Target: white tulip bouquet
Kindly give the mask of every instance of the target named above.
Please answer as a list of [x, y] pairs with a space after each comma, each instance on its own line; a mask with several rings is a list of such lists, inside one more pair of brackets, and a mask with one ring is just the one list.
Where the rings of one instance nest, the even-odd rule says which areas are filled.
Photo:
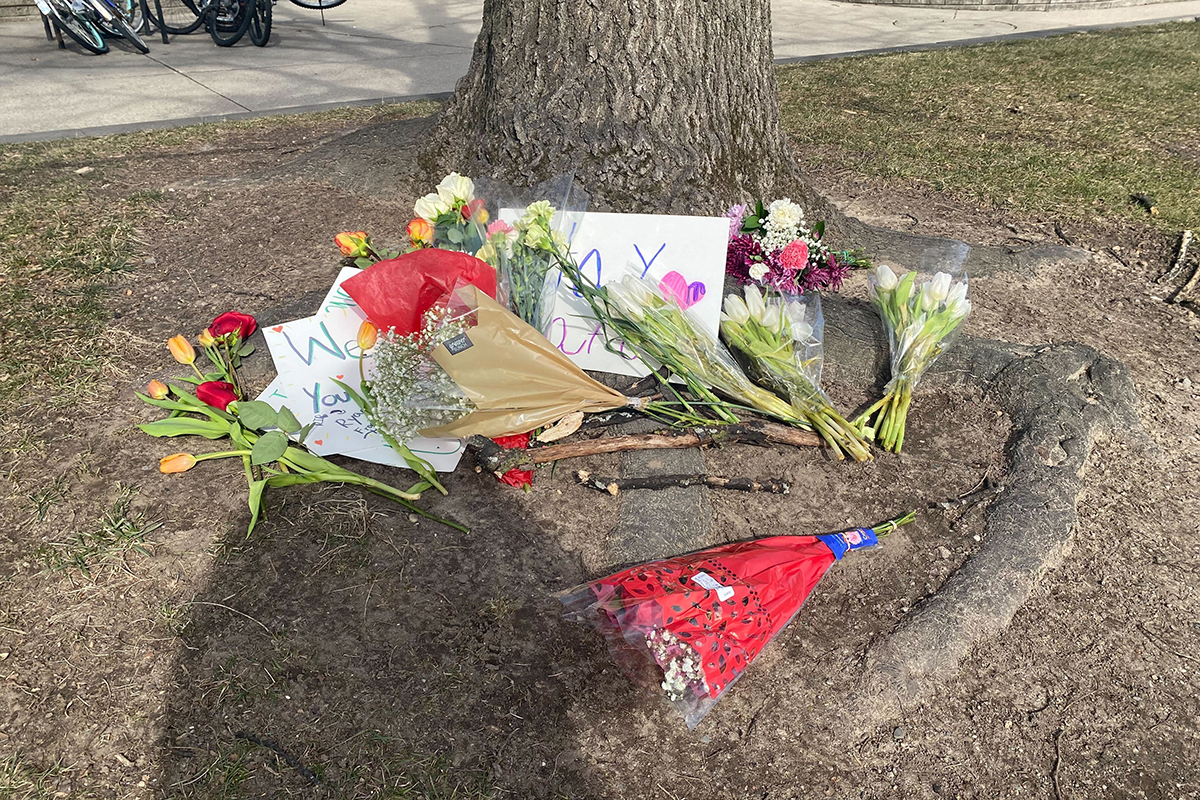
[[733, 293], [726, 298], [721, 316], [721, 332], [726, 342], [746, 358], [751, 377], [789, 401], [796, 414], [806, 421], [824, 440], [839, 461], [848, 454], [857, 461], [869, 460], [871, 455], [869, 447], [856, 428], [844, 419], [833, 407], [827, 395], [819, 388], [823, 357], [819, 295], [814, 292], [801, 298], [768, 291], [765, 296], [753, 283], [744, 287], [744, 298]]
[[884, 397], [870, 407], [854, 423], [860, 434], [873, 439], [885, 449], [899, 453], [903, 444], [907, 415], [913, 391], [923, 373], [948, 346], [950, 338], [970, 312], [971, 305], [967, 297], [967, 279], [965, 275], [956, 282], [948, 272], [937, 272], [932, 279], [916, 285], [917, 272], [908, 272], [899, 277], [885, 264], [872, 271], [869, 280], [870, 299], [883, 321], [889, 337], [892, 377], [885, 389]]

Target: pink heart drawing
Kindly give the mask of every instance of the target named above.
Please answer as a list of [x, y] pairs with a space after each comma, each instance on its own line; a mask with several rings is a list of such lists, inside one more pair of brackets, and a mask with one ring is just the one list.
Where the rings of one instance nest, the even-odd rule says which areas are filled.
[[686, 309], [700, 302], [706, 294], [706, 287], [702, 282], [698, 281], [689, 284], [681, 274], [675, 271], [671, 271], [663, 277], [659, 284], [659, 288], [667, 299], [673, 299], [682, 309]]
[[322, 445], [323, 444], [323, 440], [319, 439], [314, 440], [314, 443], [318, 445]]

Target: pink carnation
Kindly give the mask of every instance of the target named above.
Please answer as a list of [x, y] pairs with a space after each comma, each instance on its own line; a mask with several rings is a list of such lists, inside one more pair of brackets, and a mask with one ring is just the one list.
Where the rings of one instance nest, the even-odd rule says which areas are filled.
[[785, 269], [796, 272], [804, 271], [809, 258], [809, 249], [806, 242], [799, 240], [795, 240], [782, 249], [779, 255], [779, 262]]
[[486, 232], [489, 237], [494, 235], [497, 233], [502, 233], [506, 234], [511, 233], [514, 229], [507, 223], [501, 219], [497, 219], [487, 226]]

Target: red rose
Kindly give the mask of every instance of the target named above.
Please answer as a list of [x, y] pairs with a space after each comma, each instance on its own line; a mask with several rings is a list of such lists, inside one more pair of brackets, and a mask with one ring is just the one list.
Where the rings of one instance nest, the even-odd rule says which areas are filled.
[[225, 312], [214, 319], [209, 328], [212, 334], [217, 337], [236, 332], [240, 340], [247, 340], [257, 329], [257, 323], [253, 316], [236, 312]]
[[237, 401], [239, 397], [234, 386], [228, 382], [218, 381], [209, 381], [199, 384], [196, 390], [196, 397], [206, 404], [224, 411], [231, 402]]
[[[499, 479], [502, 483], [518, 488], [523, 488], [531, 486], [534, 473], [534, 469], [518, 469], [514, 468], [503, 474]], [[497, 437], [492, 440], [504, 449], [527, 449], [530, 441], [530, 433], [523, 433], [514, 435]]]

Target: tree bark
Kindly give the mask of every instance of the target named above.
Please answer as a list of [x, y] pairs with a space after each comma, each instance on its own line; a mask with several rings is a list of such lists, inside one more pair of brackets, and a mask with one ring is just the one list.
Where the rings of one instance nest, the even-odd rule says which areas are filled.
[[801, 184], [782, 125], [772, 54], [769, 0], [710, 0], [701, 7], [681, 0], [485, 0], [481, 30], [470, 67], [443, 116], [422, 161], [432, 170], [455, 170], [474, 176], [492, 176], [526, 187], [572, 169], [592, 198], [592, 208], [663, 213], [718, 213], [730, 204], [754, 197], [778, 196]]

